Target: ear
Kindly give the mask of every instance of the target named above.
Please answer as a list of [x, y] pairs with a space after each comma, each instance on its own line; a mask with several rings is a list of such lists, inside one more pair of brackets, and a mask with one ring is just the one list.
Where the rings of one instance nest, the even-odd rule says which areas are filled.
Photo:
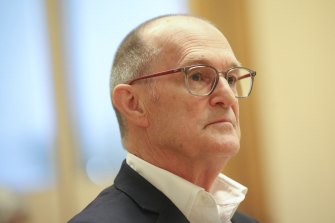
[[127, 121], [132, 123], [135, 125], [142, 127], [147, 127], [148, 125], [148, 121], [146, 117], [145, 111], [142, 105], [139, 100], [138, 92], [136, 92], [134, 88], [130, 85], [124, 84], [118, 84], [114, 89], [112, 95], [112, 100], [113, 104], [118, 110], [126, 119]]

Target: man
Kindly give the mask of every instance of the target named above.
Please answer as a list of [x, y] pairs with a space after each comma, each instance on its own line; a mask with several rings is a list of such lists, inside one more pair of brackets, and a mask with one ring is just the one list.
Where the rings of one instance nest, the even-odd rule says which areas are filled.
[[257, 221], [235, 211], [244, 198], [247, 189], [243, 186], [220, 173], [229, 159], [239, 151], [240, 141], [239, 109], [238, 98], [250, 95], [255, 72], [240, 66], [227, 40], [218, 29], [203, 19], [184, 15], [171, 15], [156, 18], [146, 22], [135, 29], [124, 39], [117, 52], [113, 65], [111, 79], [112, 101], [118, 118], [123, 145], [129, 152], [113, 185], [106, 189], [78, 215], [72, 219], [71, 223], [87, 222], [94, 223], [149, 223], [153, 222], [180, 223], [188, 222], [197, 223], [251, 223]]

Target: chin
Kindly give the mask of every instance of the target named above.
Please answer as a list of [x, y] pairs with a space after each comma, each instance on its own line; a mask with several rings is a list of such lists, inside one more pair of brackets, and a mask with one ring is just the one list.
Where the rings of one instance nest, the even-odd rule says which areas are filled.
[[225, 157], [232, 157], [236, 155], [239, 151], [240, 147], [240, 143], [239, 140], [233, 139], [231, 140], [225, 140], [220, 142], [215, 146], [216, 148], [215, 150], [219, 152], [219, 153]]

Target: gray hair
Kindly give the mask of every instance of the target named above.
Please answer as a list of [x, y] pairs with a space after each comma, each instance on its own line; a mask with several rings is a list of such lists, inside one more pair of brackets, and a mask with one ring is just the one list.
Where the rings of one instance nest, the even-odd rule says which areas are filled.
[[[119, 84], [123, 84], [132, 79], [140, 76], [149, 72], [150, 70], [150, 65], [159, 54], [159, 49], [157, 48], [151, 43], [146, 40], [143, 33], [146, 27], [153, 21], [161, 17], [159, 17], [150, 20], [142, 24], [130, 32], [124, 39], [121, 43], [115, 55], [110, 78], [110, 87], [111, 95], [114, 88]], [[126, 126], [125, 121], [121, 113], [117, 109], [113, 104], [119, 125], [121, 136], [123, 140], [126, 132]]]

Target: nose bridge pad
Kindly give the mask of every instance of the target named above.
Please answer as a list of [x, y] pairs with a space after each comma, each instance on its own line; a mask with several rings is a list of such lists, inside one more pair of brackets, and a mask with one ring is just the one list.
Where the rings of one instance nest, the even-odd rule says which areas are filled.
[[227, 77], [226, 73], [224, 72], [218, 72], [219, 76], [219, 79], [221, 79], [221, 78], [227, 81], [226, 77]]
[[[226, 73], [222, 72], [219, 72], [219, 77], [218, 82], [216, 87], [216, 91], [217, 90], [225, 91], [233, 97], [235, 98], [234, 92], [233, 91], [229, 85], [229, 84], [226, 78]], [[220, 89], [221, 88], [223, 89]]]
[[[217, 85], [218, 84], [219, 85], [222, 79], [223, 83], [224, 88], [225, 87], [228, 87], [230, 89], [230, 87], [228, 83], [226, 77], [226, 74], [223, 72], [219, 72], [219, 77]], [[228, 84], [228, 86], [226, 85]]]

